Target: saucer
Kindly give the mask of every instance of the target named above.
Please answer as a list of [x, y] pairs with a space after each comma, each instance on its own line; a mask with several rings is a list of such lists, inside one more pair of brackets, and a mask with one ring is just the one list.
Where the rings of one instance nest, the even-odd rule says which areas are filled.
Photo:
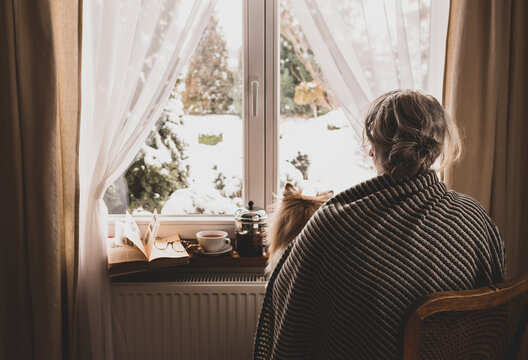
[[223, 254], [229, 252], [233, 249], [231, 245], [230, 244], [228, 245], [222, 249], [216, 252], [206, 252], [205, 249], [202, 253], [202, 254], [207, 255], [215, 256]]

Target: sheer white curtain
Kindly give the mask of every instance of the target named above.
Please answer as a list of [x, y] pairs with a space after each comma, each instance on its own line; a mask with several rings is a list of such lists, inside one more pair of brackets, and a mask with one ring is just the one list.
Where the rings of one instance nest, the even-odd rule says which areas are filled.
[[83, 2], [82, 101], [79, 157], [80, 177], [80, 230], [78, 288], [78, 352], [82, 358], [104, 359], [113, 358], [112, 331], [119, 332], [119, 324], [112, 321], [109, 280], [106, 271], [107, 208], [103, 200], [104, 192], [128, 167], [144, 142], [157, 119], [183, 65], [197, 44], [213, 10], [215, 0], [197, 0], [193, 1], [175, 0], [158, 1], [142, 0], [88, 0]]
[[398, 88], [421, 90], [431, 94], [441, 101], [449, 6], [449, 0], [288, 0], [295, 14], [326, 79], [342, 107], [352, 127], [359, 136], [363, 127], [359, 114], [369, 102], [386, 91]]

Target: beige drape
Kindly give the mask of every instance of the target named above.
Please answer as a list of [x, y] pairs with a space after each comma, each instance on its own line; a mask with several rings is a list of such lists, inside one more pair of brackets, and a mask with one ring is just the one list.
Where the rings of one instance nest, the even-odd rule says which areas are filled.
[[501, 231], [506, 248], [508, 278], [528, 272], [528, 19], [528, 1], [522, 0], [452, 0], [448, 33], [444, 101], [447, 109], [463, 130], [464, 136], [465, 156], [459, 164], [447, 170], [445, 174], [445, 181], [450, 188], [473, 196], [487, 209]]
[[75, 291], [77, 242], [78, 182], [77, 170], [79, 109], [79, 59], [80, 39], [78, 2], [74, 0], [5, 0], [0, 2], [0, 165], [3, 169], [0, 178], [1, 203], [0, 226], [0, 359], [52, 359], [71, 358], [73, 350], [74, 295]]

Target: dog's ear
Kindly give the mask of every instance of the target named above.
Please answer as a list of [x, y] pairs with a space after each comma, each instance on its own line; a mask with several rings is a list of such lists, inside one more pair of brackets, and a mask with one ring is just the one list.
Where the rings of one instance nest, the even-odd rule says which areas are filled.
[[327, 197], [329, 199], [333, 197], [334, 195], [333, 189], [328, 191], [323, 192], [319, 192], [315, 195], [318, 197]]
[[283, 195], [286, 196], [294, 193], [298, 191], [297, 190], [294, 186], [294, 185], [289, 182], [287, 182], [284, 188], [284, 190]]

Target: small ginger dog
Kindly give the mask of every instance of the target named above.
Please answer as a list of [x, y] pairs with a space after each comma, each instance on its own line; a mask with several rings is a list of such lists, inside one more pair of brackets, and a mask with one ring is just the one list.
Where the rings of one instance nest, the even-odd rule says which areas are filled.
[[268, 254], [269, 256], [266, 269], [266, 274], [271, 274], [280, 260], [284, 252], [289, 245], [301, 231], [315, 212], [328, 200], [334, 196], [333, 191], [318, 193], [314, 196], [307, 196], [302, 194], [302, 190], [295, 188], [290, 182], [285, 185], [282, 201], [269, 220], [264, 241], [268, 248]]

